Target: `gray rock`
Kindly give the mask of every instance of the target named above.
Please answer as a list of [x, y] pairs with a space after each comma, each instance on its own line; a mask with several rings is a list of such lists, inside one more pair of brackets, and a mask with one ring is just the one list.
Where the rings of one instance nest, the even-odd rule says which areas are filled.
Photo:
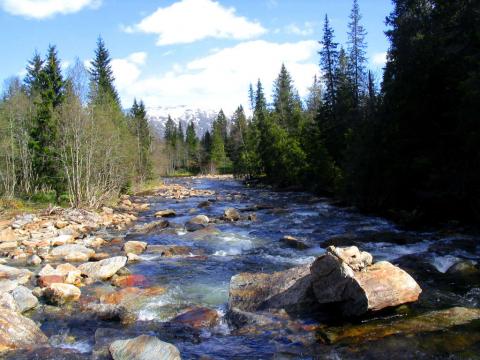
[[181, 359], [179, 351], [174, 345], [164, 342], [153, 336], [142, 335], [136, 338], [125, 340], [118, 340], [112, 343], [109, 348], [111, 354], [114, 360], [179, 360]]
[[101, 280], [106, 280], [112, 277], [119, 270], [125, 266], [127, 261], [127, 257], [123, 256], [118, 256], [96, 262], [90, 262], [82, 264], [77, 268], [82, 272], [82, 274], [87, 276], [92, 279]]
[[190, 232], [191, 232], [203, 229], [203, 228], [207, 227], [210, 220], [207, 216], [203, 215], [197, 215], [188, 221], [185, 225], [186, 230]]
[[18, 306], [18, 305], [13, 297], [10, 293], [4, 293], [0, 294], [0, 310], [3, 309], [8, 309], [15, 312], [19, 312], [20, 310]]
[[29, 281], [30, 277], [34, 274], [33, 273], [26, 269], [17, 268], [5, 265], [0, 265], [0, 278], [11, 280], [16, 282], [19, 284], [24, 284]]
[[20, 286], [13, 290], [12, 295], [15, 300], [18, 306], [20, 312], [24, 312], [34, 308], [38, 305], [38, 299], [32, 293], [32, 291], [27, 288], [23, 286]]
[[238, 211], [236, 209], [232, 208], [227, 208], [224, 212], [223, 216], [223, 220], [230, 221], [237, 221], [240, 219], [240, 215]]
[[92, 249], [90, 249], [82, 245], [74, 244], [65, 244], [67, 245], [63, 245], [53, 248], [51, 252], [50, 253], [51, 256], [57, 258], [62, 258], [67, 257], [72, 254], [83, 254], [89, 258], [96, 252]]
[[15, 281], [10, 280], [6, 279], [0, 279], [0, 293], [5, 293], [10, 292], [15, 289], [18, 285], [19, 284]]

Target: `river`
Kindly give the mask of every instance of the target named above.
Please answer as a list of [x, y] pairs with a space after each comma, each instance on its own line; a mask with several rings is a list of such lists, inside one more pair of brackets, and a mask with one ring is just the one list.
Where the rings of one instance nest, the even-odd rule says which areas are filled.
[[[388, 260], [409, 270], [423, 288], [421, 299], [415, 304], [354, 321], [359, 325], [379, 324], [387, 327], [394, 323], [428, 311], [457, 306], [479, 308], [480, 304], [480, 281], [448, 277], [445, 273], [450, 266], [462, 259], [480, 260], [478, 236], [454, 231], [419, 232], [402, 230], [389, 221], [378, 217], [366, 216], [352, 209], [337, 207], [327, 199], [318, 198], [306, 193], [282, 192], [248, 188], [234, 180], [191, 179], [171, 180], [197, 189], [215, 190], [211, 207], [198, 208], [199, 203], [208, 198], [194, 197], [182, 200], [171, 200], [155, 197], [148, 199], [152, 209], [140, 215], [139, 223], [153, 222], [156, 210], [173, 209], [178, 215], [170, 220], [172, 229], [148, 235], [108, 232], [105, 237], [125, 236], [126, 240], [144, 241], [151, 245], [182, 245], [192, 248], [192, 256], [167, 258], [147, 250], [138, 263], [127, 265], [132, 274], [143, 274], [147, 281], [142, 286], [160, 286], [165, 289], [164, 293], [139, 298], [134, 307], [137, 320], [134, 324], [124, 325], [114, 321], [101, 320], [79, 312], [77, 303], [57, 311], [44, 307], [35, 311], [31, 316], [42, 324], [42, 328], [58, 351], [56, 358], [73, 359], [103, 358], [96, 352], [101, 344], [108, 343], [121, 332], [136, 335], [142, 333], [152, 334], [177, 346], [183, 359], [264, 359], [433, 358], [480, 358], [480, 321], [476, 321], [444, 331], [420, 332], [405, 330], [396, 335], [384, 336], [368, 341], [360, 334], [349, 341], [331, 344], [322, 341], [318, 331], [333, 324], [323, 324], [308, 313], [274, 326], [238, 330], [228, 325], [226, 318], [230, 277], [241, 272], [272, 272], [311, 262], [325, 251], [326, 243], [356, 245], [371, 253], [375, 260]], [[198, 238], [183, 230], [183, 224], [194, 215], [203, 214], [217, 219], [226, 208], [247, 209], [259, 204], [268, 205], [262, 210], [256, 210], [257, 221], [244, 220], [216, 225], [217, 231]], [[214, 328], [189, 331], [182, 327], [166, 326], [167, 322], [184, 309], [198, 306], [207, 307], [218, 311], [221, 321]], [[296, 236], [314, 245], [310, 249], [300, 250], [287, 247], [278, 240], [287, 235]], [[82, 297], [97, 293], [111, 284], [92, 284], [82, 290]], [[352, 323], [339, 318], [335, 326], [348, 328]], [[31, 358], [32, 354], [18, 352], [10, 358]]]

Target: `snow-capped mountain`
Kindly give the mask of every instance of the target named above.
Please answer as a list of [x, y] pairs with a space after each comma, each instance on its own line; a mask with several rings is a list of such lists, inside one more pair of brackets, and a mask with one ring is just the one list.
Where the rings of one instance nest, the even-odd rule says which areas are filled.
[[212, 122], [214, 121], [218, 114], [217, 110], [192, 109], [185, 105], [180, 106], [170, 107], [155, 107], [147, 108], [147, 113], [150, 125], [154, 131], [158, 136], [163, 137], [166, 123], [168, 119], [168, 115], [170, 115], [172, 119], [177, 125], [181, 121], [184, 131], [185, 131], [188, 124], [193, 121], [197, 135], [200, 137], [208, 130], [210, 130]]

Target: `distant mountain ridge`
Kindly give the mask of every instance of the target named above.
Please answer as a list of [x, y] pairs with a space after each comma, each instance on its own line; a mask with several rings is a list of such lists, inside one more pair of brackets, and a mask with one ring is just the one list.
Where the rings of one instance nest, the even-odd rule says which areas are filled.
[[210, 109], [194, 109], [182, 104], [181, 106], [167, 107], [153, 107], [147, 108], [147, 114], [150, 125], [157, 136], [162, 137], [164, 136], [165, 127], [169, 114], [172, 119], [177, 125], [182, 121], [183, 130], [185, 131], [187, 126], [191, 121], [194, 123], [196, 132], [198, 137], [201, 137], [206, 131], [210, 129], [213, 122], [217, 116], [219, 111]]

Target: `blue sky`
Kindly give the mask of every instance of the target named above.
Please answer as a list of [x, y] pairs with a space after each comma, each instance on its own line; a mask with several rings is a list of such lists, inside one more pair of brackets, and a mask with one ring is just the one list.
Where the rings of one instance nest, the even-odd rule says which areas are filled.
[[[328, 13], [338, 42], [345, 43], [348, 19], [352, 4], [351, 0], [143, 0], [0, 0], [0, 40], [4, 50], [0, 62], [0, 79], [21, 75], [26, 63], [36, 49], [43, 55], [49, 44], [56, 44], [66, 69], [77, 56], [83, 63], [91, 59], [98, 34], [103, 37], [111, 53], [116, 81], [124, 107], [130, 106], [134, 96], [144, 99], [148, 107], [162, 107], [183, 105], [213, 109], [222, 107], [231, 112], [239, 103], [246, 105], [248, 84], [261, 78], [268, 94], [282, 62], [286, 64], [301, 95], [305, 93], [314, 75], [319, 72], [317, 52], [319, 48], [317, 41], [321, 39], [323, 18]], [[364, 25], [367, 30], [369, 65], [380, 77], [385, 53], [388, 49], [384, 21], [392, 6], [390, 0], [359, 0]]]

